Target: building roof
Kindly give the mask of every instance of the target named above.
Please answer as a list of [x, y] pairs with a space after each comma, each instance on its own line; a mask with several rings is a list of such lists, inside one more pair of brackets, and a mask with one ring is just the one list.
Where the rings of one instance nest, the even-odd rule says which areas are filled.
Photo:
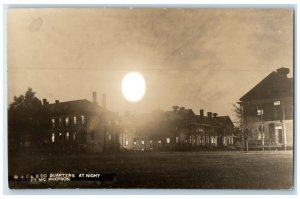
[[217, 123], [219, 126], [226, 127], [234, 127], [234, 125], [232, 121], [229, 116], [217, 116], [219, 117], [214, 117], [212, 118], [216, 124]]
[[79, 113], [94, 113], [94, 114], [102, 112], [104, 109], [98, 105], [85, 99], [80, 100], [68, 101], [50, 104], [48, 105], [49, 111], [53, 114], [60, 114]]
[[164, 115], [167, 120], [171, 120], [186, 119], [192, 119], [195, 115], [193, 111], [191, 110], [193, 109], [182, 109], [184, 110], [170, 111], [166, 111], [165, 110]]
[[271, 73], [255, 86], [248, 92], [242, 97], [241, 96], [240, 101], [250, 101], [255, 100], [268, 99], [286, 97], [292, 97], [293, 95], [293, 78], [288, 78], [287, 75], [288, 72], [283, 73], [281, 70], [283, 70], [287, 68], [282, 68], [275, 71]]

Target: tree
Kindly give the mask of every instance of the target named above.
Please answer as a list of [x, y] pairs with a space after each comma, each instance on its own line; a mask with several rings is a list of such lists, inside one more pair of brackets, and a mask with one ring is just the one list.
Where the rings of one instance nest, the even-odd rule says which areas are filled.
[[48, 123], [47, 116], [48, 118], [47, 111], [43, 106], [41, 101], [35, 96], [35, 92], [29, 87], [24, 96], [23, 94], [18, 97], [14, 96], [14, 101], [9, 105], [8, 114], [8, 130], [9, 148], [11, 152], [21, 152], [24, 148], [32, 150], [38, 149], [42, 141], [45, 134], [44, 132], [47, 128]]
[[235, 112], [237, 120], [236, 122], [238, 130], [234, 131], [241, 136], [242, 140], [242, 151], [244, 148], [244, 141], [246, 145], [246, 151], [248, 151], [249, 147], [249, 139], [252, 137], [257, 136], [257, 126], [256, 124], [260, 121], [258, 118], [254, 117], [249, 117], [245, 118], [243, 115], [243, 112], [240, 106], [236, 104], [233, 104], [234, 109], [232, 110]]

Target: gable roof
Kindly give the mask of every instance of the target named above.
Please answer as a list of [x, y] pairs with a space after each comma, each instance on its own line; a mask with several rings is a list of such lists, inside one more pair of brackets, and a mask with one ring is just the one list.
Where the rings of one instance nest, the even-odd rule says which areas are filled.
[[219, 126], [224, 127], [234, 127], [234, 125], [232, 121], [229, 116], [217, 116], [219, 117], [215, 117], [211, 118], [215, 121], [213, 122], [216, 122]]
[[274, 71], [271, 73], [255, 86], [248, 92], [242, 97], [241, 96], [240, 101], [247, 101], [265, 99], [275, 98], [286, 97], [292, 97], [293, 95], [293, 78], [289, 78], [285, 75], [287, 74], [282, 74], [278, 71]]

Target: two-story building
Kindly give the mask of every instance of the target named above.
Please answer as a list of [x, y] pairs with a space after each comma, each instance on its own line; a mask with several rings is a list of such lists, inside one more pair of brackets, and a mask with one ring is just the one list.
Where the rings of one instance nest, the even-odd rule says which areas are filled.
[[233, 124], [229, 117], [227, 116], [218, 117], [217, 114], [212, 114], [212, 112], [208, 112], [207, 116], [204, 116], [204, 110], [200, 110], [200, 115], [196, 115], [192, 110], [182, 107], [178, 110], [168, 111], [157, 111], [139, 116], [139, 120], [134, 119], [136, 125], [133, 132], [131, 132], [130, 137], [123, 135], [124, 143], [123, 147], [129, 150], [141, 151], [172, 150], [200, 150], [206, 148], [212, 148], [228, 146], [233, 144]]
[[271, 73], [248, 92], [241, 98], [239, 103], [242, 111], [242, 125], [244, 134], [250, 134], [249, 139], [250, 144], [273, 147], [282, 147], [284, 148], [293, 146], [293, 105], [294, 101], [293, 96], [293, 78], [288, 78], [289, 68], [280, 68]]
[[96, 99], [96, 94], [94, 91], [93, 96], [93, 103], [85, 99], [72, 101], [60, 102], [57, 99], [54, 104], [49, 104], [46, 99], [43, 99], [43, 106], [49, 111], [49, 121], [50, 123], [48, 133], [48, 141], [50, 151], [61, 152], [95, 152], [116, 151], [120, 150], [119, 134], [120, 130], [118, 115], [106, 109], [105, 104], [105, 95], [103, 101], [103, 107], [99, 106]]

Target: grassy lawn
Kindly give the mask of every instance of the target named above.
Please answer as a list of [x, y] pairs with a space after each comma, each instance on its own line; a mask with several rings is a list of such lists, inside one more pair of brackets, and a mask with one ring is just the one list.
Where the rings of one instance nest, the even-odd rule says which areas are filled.
[[15, 157], [9, 160], [10, 175], [16, 174], [51, 173], [117, 173], [116, 181], [111, 184], [96, 184], [91, 182], [43, 183], [39, 184], [13, 183], [11, 185], [16, 188], [31, 187], [37, 187], [41, 188], [50, 187], [57, 188], [80, 187], [100, 188], [104, 187], [115, 188], [190, 188], [213, 189], [290, 189], [293, 185], [293, 155], [292, 151], [278, 151], [248, 152], [217, 151], [213, 152], [128, 152], [112, 154], [87, 154], [46, 156], [42, 155]]

